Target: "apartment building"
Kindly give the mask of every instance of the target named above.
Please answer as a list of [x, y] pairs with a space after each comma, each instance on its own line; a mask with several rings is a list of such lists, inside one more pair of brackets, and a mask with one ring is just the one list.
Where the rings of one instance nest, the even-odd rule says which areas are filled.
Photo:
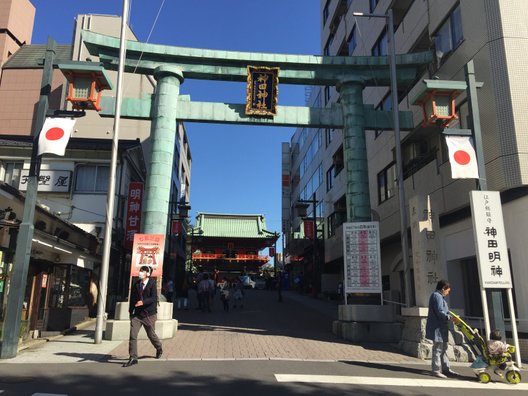
[[[464, 66], [473, 59], [477, 81], [484, 83], [478, 93], [488, 190], [500, 191], [514, 290], [514, 296], [520, 333], [528, 333], [528, 308], [522, 302], [528, 298], [528, 291], [524, 286], [528, 278], [526, 235], [528, 215], [527, 117], [523, 98], [527, 82], [523, 75], [527, 59], [528, 11], [523, 0], [321, 0], [321, 54], [328, 56], [386, 56], [388, 51], [386, 18], [353, 16], [354, 12], [386, 15], [388, 8], [393, 9], [396, 54], [431, 51], [434, 58], [427, 71], [413, 86], [398, 86], [399, 111], [412, 111], [415, 129], [402, 132], [402, 157], [407, 213], [414, 197], [428, 197], [439, 222], [438, 271], [428, 286], [433, 291], [435, 277], [446, 276], [452, 284], [450, 306], [468, 317], [483, 317], [469, 195], [478, 185], [475, 179], [452, 179], [445, 140], [437, 128], [421, 128], [422, 112], [411, 102], [425, 79], [465, 81]], [[340, 130], [324, 129], [298, 129], [289, 143], [283, 144], [283, 174], [289, 174], [291, 183], [283, 187], [283, 226], [291, 272], [310, 271], [314, 246], [321, 257], [321, 291], [331, 293], [343, 278], [343, 224], [347, 217], [345, 194], [346, 176], [343, 161], [343, 137]], [[380, 222], [383, 296], [387, 300], [405, 302], [398, 189], [396, 178], [395, 140], [393, 131], [366, 130], [370, 200], [373, 220]], [[318, 200], [316, 214], [319, 246], [304, 238], [303, 219], [294, 211], [297, 201], [314, 199]], [[391, 87], [381, 86], [363, 89], [363, 102], [381, 110], [391, 110]], [[327, 107], [341, 100], [339, 94], [333, 87], [314, 87], [309, 104], [314, 107]], [[468, 128], [468, 102], [464, 91], [456, 99], [457, 120], [449, 127]], [[411, 278], [411, 305], [416, 305], [416, 286]]]

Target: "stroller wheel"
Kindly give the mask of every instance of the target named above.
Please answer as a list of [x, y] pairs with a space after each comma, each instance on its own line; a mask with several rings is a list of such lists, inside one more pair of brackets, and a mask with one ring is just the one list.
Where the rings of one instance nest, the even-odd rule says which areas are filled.
[[516, 384], [520, 383], [521, 379], [521, 376], [519, 372], [514, 370], [511, 370], [506, 373], [506, 378], [508, 382], [512, 384]]
[[480, 382], [484, 383], [488, 383], [491, 379], [490, 374], [486, 372], [482, 372], [478, 374], [478, 379], [479, 377]]

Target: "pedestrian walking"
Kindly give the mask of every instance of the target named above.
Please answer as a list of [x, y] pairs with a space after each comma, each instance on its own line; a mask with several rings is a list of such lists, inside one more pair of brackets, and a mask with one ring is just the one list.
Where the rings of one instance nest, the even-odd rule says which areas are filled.
[[437, 284], [436, 289], [432, 294], [429, 301], [429, 307], [426, 328], [426, 338], [433, 341], [432, 356], [432, 375], [441, 378], [447, 378], [447, 376], [457, 376], [457, 373], [450, 369], [449, 360], [447, 354], [449, 330], [448, 329], [448, 324], [451, 319], [449, 312], [448, 304], [445, 299], [449, 294], [451, 289], [448, 280], [440, 280]]
[[139, 273], [139, 278], [132, 287], [129, 305], [130, 321], [129, 352], [129, 360], [122, 367], [129, 367], [138, 363], [137, 337], [141, 327], [144, 327], [147, 335], [150, 341], [156, 350], [156, 360], [162, 356], [162, 344], [155, 332], [155, 325], [157, 317], [157, 311], [158, 297], [155, 279], [150, 279], [151, 269], [147, 266], [141, 266]]
[[189, 286], [188, 282], [186, 278], [184, 278], [183, 282], [180, 288], [177, 292], [177, 309], [179, 310], [182, 308], [186, 310], [188, 309], [188, 302]]
[[240, 280], [235, 284], [234, 289], [233, 297], [234, 301], [233, 308], [237, 308], [237, 304], [240, 308], [243, 308], [243, 300], [244, 292], [242, 283]]
[[204, 313], [206, 311], [211, 312], [211, 309], [209, 303], [210, 288], [209, 275], [206, 273], [204, 273], [197, 287], [198, 294], [199, 306]]
[[225, 278], [223, 283], [219, 283], [220, 289], [220, 298], [222, 302], [224, 311], [229, 313], [229, 305], [230, 293], [227, 280], [226, 281]]
[[173, 302], [174, 292], [174, 284], [172, 280], [170, 279], [168, 279], [165, 284], [164, 289], [163, 291], [166, 298], [167, 302], [171, 303]]

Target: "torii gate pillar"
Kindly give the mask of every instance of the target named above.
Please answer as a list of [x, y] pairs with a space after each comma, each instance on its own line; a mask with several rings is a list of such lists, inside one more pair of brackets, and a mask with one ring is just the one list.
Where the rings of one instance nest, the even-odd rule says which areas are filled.
[[371, 217], [369, 190], [368, 167], [365, 133], [366, 124], [365, 119], [363, 99], [363, 93], [364, 83], [358, 79], [349, 79], [338, 84], [337, 88], [341, 94], [341, 101], [343, 116], [343, 147], [345, 167], [347, 174], [346, 196], [347, 216], [347, 222], [357, 222], [370, 221]]
[[158, 81], [155, 92], [151, 128], [152, 150], [145, 192], [142, 232], [148, 234], [166, 234], [166, 229], [171, 186], [175, 144], [177, 133], [176, 115], [180, 86], [184, 79], [182, 70], [176, 66], [164, 65], [156, 68], [154, 72], [154, 78]]

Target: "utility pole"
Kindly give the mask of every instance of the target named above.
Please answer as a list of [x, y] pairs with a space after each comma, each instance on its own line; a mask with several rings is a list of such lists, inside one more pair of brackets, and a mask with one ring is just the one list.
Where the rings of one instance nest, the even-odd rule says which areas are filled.
[[115, 104], [115, 111], [113, 131], [112, 152], [107, 199], [105, 229], [104, 244], [100, 279], [99, 281], [96, 324], [94, 339], [94, 343], [98, 344], [102, 342], [102, 336], [106, 313], [106, 305], [108, 282], [108, 276], [110, 256], [112, 241], [113, 215], [114, 210], [115, 190], [118, 149], [120, 120], [122, 97], [122, 90], [125, 58], [126, 54], [126, 29], [128, 18], [128, 6], [129, 0], [123, 0], [123, 8], [121, 26], [120, 49], [119, 58], [116, 99]]
[[23, 308], [34, 230], [34, 217], [37, 198], [38, 182], [40, 171], [41, 158], [38, 154], [38, 145], [39, 135], [44, 123], [48, 109], [48, 101], [53, 78], [53, 66], [56, 49], [56, 42], [49, 36], [44, 61], [40, 95], [36, 113], [36, 118], [33, 131], [33, 143], [30, 167], [27, 184], [22, 222], [19, 227], [17, 239], [17, 245], [8, 296], [6, 314], [3, 327], [3, 337], [0, 355], [1, 359], [14, 358], [17, 354], [21, 322], [21, 313]]
[[381, 14], [353, 13], [354, 16], [381, 18], [386, 20], [388, 40], [388, 55], [390, 66], [390, 73], [391, 95], [396, 158], [397, 176], [400, 222], [401, 231], [400, 235], [402, 250], [402, 259], [404, 276], [405, 306], [410, 308], [412, 297], [409, 255], [408, 226], [405, 189], [404, 185], [403, 166], [401, 147], [401, 135], [399, 118], [396, 62], [393, 11], [390, 7], [386, 14]]

